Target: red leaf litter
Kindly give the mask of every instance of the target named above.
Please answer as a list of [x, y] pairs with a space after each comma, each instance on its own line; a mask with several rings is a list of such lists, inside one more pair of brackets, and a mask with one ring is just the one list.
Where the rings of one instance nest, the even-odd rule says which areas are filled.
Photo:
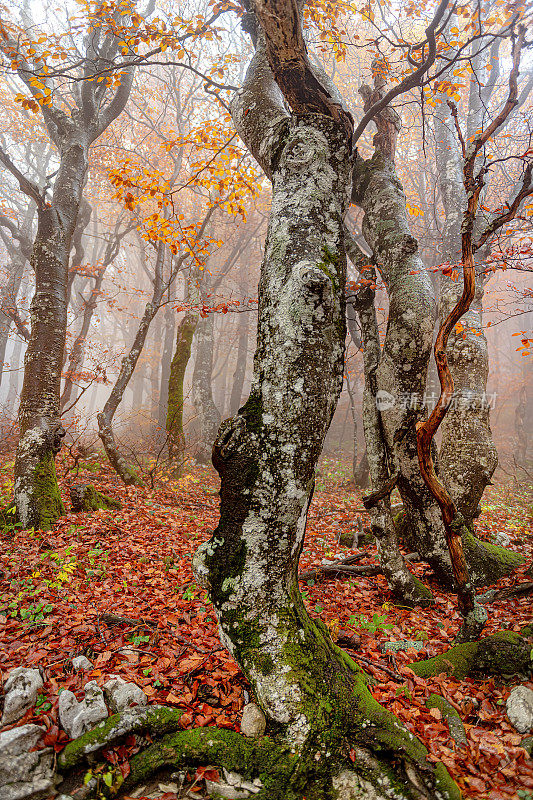
[[[64, 516], [52, 531], [4, 533], [0, 556], [0, 594], [1, 678], [17, 665], [40, 667], [45, 680], [37, 705], [15, 724], [38, 723], [47, 729], [41, 745], [61, 750], [69, 739], [58, 723], [58, 695], [61, 689], [72, 689], [81, 700], [83, 686], [89, 679], [103, 684], [112, 673], [141, 686], [151, 702], [181, 708], [183, 728], [213, 725], [238, 729], [249, 686], [241, 671], [220, 642], [213, 610], [204, 591], [196, 586], [191, 567], [192, 554], [216, 527], [218, 514], [218, 479], [213, 470], [197, 468], [178, 481], [163, 483], [157, 490], [123, 486], [109, 468], [96, 461], [73, 481], [92, 484], [122, 501], [123, 510]], [[443, 761], [467, 798], [486, 800], [518, 800], [533, 794], [533, 761], [519, 745], [523, 737], [514, 730], [505, 714], [505, 702], [514, 684], [497, 680], [463, 680], [442, 676], [423, 681], [408, 668], [411, 662], [438, 654], [450, 646], [460, 624], [453, 596], [438, 590], [426, 565], [413, 564], [413, 571], [429, 585], [437, 598], [434, 608], [412, 610], [395, 606], [383, 576], [323, 578], [299, 584], [311, 615], [321, 617], [335, 638], [339, 630], [361, 642], [353, 657], [364, 659], [363, 668], [373, 677], [372, 694], [425, 743], [432, 761]], [[348, 465], [332, 459], [323, 459], [312, 504], [301, 570], [354, 552], [338, 544], [339, 533], [355, 528], [361, 515], [361, 495], [349, 488]], [[476, 534], [490, 541], [496, 531], [510, 536], [510, 547], [526, 556], [526, 565], [497, 584], [498, 589], [528, 579], [524, 572], [533, 560], [531, 492], [495, 486], [486, 491]], [[528, 594], [490, 604], [486, 633], [519, 629], [533, 621], [533, 601]], [[445, 697], [458, 711], [466, 728], [467, 746], [456, 746], [438, 709], [427, 710], [425, 701], [433, 691]], [[104, 753], [127, 776], [129, 758], [136, 749], [134, 736]], [[388, 660], [379, 647], [387, 640], [422, 640], [424, 650], [400, 652]], [[72, 672], [72, 657], [85, 654], [95, 666], [90, 673]], [[359, 619], [372, 620], [374, 613], [385, 618], [388, 627], [367, 630]], [[192, 780], [217, 779], [215, 768], [201, 768]], [[358, 564], [376, 563], [376, 550], [372, 545]], [[58, 471], [72, 481], [65, 458]], [[395, 678], [379, 669], [386, 665]]]

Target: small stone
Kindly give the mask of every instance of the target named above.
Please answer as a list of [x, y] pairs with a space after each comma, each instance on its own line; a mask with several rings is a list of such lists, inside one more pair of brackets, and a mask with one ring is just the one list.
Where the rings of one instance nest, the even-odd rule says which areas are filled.
[[84, 688], [85, 700], [78, 702], [73, 692], [66, 690], [60, 694], [58, 707], [60, 723], [71, 739], [76, 739], [83, 733], [91, 729], [100, 722], [107, 718], [108, 712], [105, 703], [102, 689], [97, 685], [96, 681], [89, 681]]
[[0, 733], [0, 797], [4, 800], [39, 800], [44, 797], [48, 797], [54, 790], [54, 775], [53, 771], [54, 755], [52, 748], [48, 748], [35, 752], [29, 752], [39, 741], [45, 732], [45, 728], [32, 724], [28, 724]]
[[262, 711], [256, 703], [250, 703], [244, 706], [241, 723], [241, 733], [247, 737], [252, 738], [264, 735], [266, 727], [266, 718]]
[[423, 641], [417, 640], [406, 640], [402, 641], [396, 641], [386, 642], [379, 646], [382, 652], [403, 652], [412, 649], [418, 651], [424, 648], [425, 645]]
[[18, 667], [10, 671], [4, 686], [5, 700], [3, 713], [0, 725], [4, 726], [16, 721], [22, 717], [28, 709], [35, 705], [39, 691], [43, 686], [43, 681], [38, 669], [32, 668]]
[[81, 671], [88, 672], [94, 669], [93, 663], [87, 658], [83, 655], [79, 655], [72, 659], [72, 666], [75, 671]]
[[508, 546], [511, 540], [510, 536], [503, 532], [497, 532], [493, 537], [493, 542], [497, 545], [504, 547]]
[[511, 692], [506, 704], [507, 715], [511, 723], [519, 733], [527, 734], [533, 730], [533, 690], [523, 686], [517, 686]]
[[229, 800], [244, 800], [250, 797], [250, 793], [246, 790], [238, 788], [229, 784], [220, 782], [214, 782], [207, 779], [205, 781], [207, 792], [212, 796], [226, 798]]
[[103, 688], [106, 699], [112, 712], [116, 713], [135, 705], [144, 707], [147, 703], [147, 697], [140, 687], [132, 682], [127, 682], [118, 676], [111, 676], [109, 680], [104, 684]]

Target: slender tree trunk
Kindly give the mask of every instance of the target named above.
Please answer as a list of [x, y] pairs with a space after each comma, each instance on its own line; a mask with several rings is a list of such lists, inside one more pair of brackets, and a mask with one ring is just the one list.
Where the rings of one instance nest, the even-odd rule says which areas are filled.
[[80, 330], [72, 347], [69, 357], [68, 369], [66, 373], [63, 391], [60, 402], [61, 409], [66, 408], [74, 398], [72, 397], [76, 378], [82, 367], [84, 358], [85, 344], [99, 296], [100, 294], [105, 272], [105, 266], [97, 275], [94, 286], [88, 299], [84, 304], [84, 309], [82, 323]]
[[210, 463], [213, 444], [222, 418], [213, 400], [212, 372], [214, 333], [214, 314], [210, 313], [203, 319], [199, 320], [195, 330], [196, 344], [196, 355], [192, 383], [192, 400], [196, 412], [199, 434], [194, 453], [196, 459], [202, 464]]
[[163, 348], [161, 362], [161, 373], [159, 391], [159, 401], [158, 418], [159, 426], [163, 429], [165, 428], [168, 409], [168, 404], [169, 386], [173, 354], [172, 350], [174, 341], [175, 325], [175, 312], [170, 302], [165, 306], [164, 323], [164, 333]]
[[[482, 322], [482, 305], [485, 279], [482, 266], [477, 269], [475, 297], [469, 310], [461, 320], [461, 331], [451, 333], [447, 348], [447, 356], [455, 387], [454, 399], [442, 424], [442, 442], [439, 455], [439, 467], [442, 479], [450, 492], [458, 511], [462, 513], [468, 526], [472, 528], [472, 523], [485, 488], [490, 481], [497, 464], [497, 454], [490, 429], [489, 410], [486, 393], [488, 374], [488, 348]], [[453, 123], [446, 104], [442, 103], [438, 114], [436, 158], [445, 214], [443, 238], [445, 260], [457, 265], [461, 258], [461, 235], [462, 213], [467, 204], [457, 144], [453, 135]], [[444, 321], [462, 294], [462, 271], [459, 267], [457, 280], [442, 274], [440, 288], [439, 319]], [[472, 117], [479, 118], [478, 98], [474, 91], [471, 101], [469, 124]]]
[[155, 425], [159, 415], [160, 399], [159, 393], [160, 387], [160, 368], [162, 361], [161, 343], [163, 327], [160, 315], [156, 320], [154, 328], [153, 347], [150, 363], [148, 382], [149, 390], [149, 397], [150, 419], [152, 424]]
[[18, 410], [17, 405], [19, 398], [19, 374], [23, 374], [23, 356], [22, 352], [25, 344], [24, 340], [20, 336], [16, 336], [10, 358], [9, 386], [5, 404], [6, 414], [15, 416]]
[[[365, 283], [358, 291], [354, 304], [359, 320], [363, 350], [365, 385], [363, 396], [363, 421], [371, 486], [371, 495], [363, 500], [369, 512], [372, 532], [375, 537], [380, 562], [384, 575], [396, 601], [408, 606], [427, 605], [432, 601], [432, 595], [425, 585], [410, 573], [399, 547], [397, 534], [391, 510], [390, 493], [394, 484], [393, 476], [395, 469], [387, 444], [377, 396], [377, 375], [381, 359], [379, 332], [375, 309], [374, 289]], [[371, 284], [375, 282], [375, 272], [365, 267], [365, 259], [358, 256], [351, 245], [348, 251], [353, 262], [360, 270], [360, 277]]]
[[185, 439], [183, 425], [184, 386], [185, 373], [190, 359], [192, 341], [198, 320], [198, 315], [187, 312], [178, 325], [176, 339], [176, 346], [170, 369], [170, 376], [168, 386], [168, 408], [166, 424], [169, 456], [174, 466], [175, 473], [179, 474], [185, 460]]
[[102, 411], [97, 416], [100, 438], [110, 462], [117, 473], [126, 484], [132, 484], [138, 482], [138, 477], [119, 450], [114, 435], [112, 425], [114, 416], [119, 405], [129, 384], [142, 351], [152, 322], [159, 308], [163, 293], [162, 274], [165, 244], [161, 242], [158, 247], [156, 259], [152, 299], [146, 304], [144, 313], [139, 325], [132, 345], [127, 356], [123, 358], [118, 377], [106, 402]]
[[241, 313], [239, 321], [239, 331], [235, 372], [234, 370], [229, 407], [229, 412], [232, 416], [236, 414], [241, 404], [246, 369], [248, 346], [248, 321], [246, 313]]
[[8, 280], [1, 293], [0, 302], [0, 386], [2, 383], [3, 371], [6, 353], [6, 349], [13, 320], [9, 311], [15, 308], [27, 259], [19, 250], [12, 257]]

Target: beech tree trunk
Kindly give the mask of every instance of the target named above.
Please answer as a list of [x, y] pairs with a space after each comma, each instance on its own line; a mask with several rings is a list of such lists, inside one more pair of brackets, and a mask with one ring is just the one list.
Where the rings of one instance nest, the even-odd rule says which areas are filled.
[[128, 353], [122, 360], [118, 376], [103, 409], [97, 416], [99, 436], [112, 467], [127, 485], [138, 482], [138, 476], [121, 453], [116, 442], [112, 426], [114, 416], [133, 375], [138, 361], [143, 349], [151, 324], [159, 309], [164, 289], [162, 280], [165, 244], [160, 242], [157, 249], [154, 274], [152, 298], [146, 305], [132, 344]]
[[[220, 522], [211, 539], [199, 548], [193, 563], [197, 580], [208, 590], [217, 614], [221, 639], [241, 665], [272, 727], [291, 750], [291, 766], [263, 795], [269, 798], [320, 800], [342, 790], [344, 797], [448, 798], [460, 796], [442, 765], [431, 767], [421, 744], [369, 695], [363, 673], [345, 653], [334, 645], [324, 625], [309, 618], [296, 579], [318, 457], [342, 387], [345, 332], [344, 290], [346, 261], [343, 237], [343, 219], [350, 197], [351, 173], [350, 118], [339, 109], [329, 109], [330, 95], [324, 89], [315, 104], [317, 79], [309, 74], [296, 6], [284, 0], [254, 7], [267, 34], [266, 49], [261, 37], [243, 88], [232, 103], [232, 114], [240, 134], [273, 181], [271, 214], [260, 281], [257, 347], [250, 398], [235, 416], [221, 424], [215, 443], [212, 460], [221, 477]], [[309, 90], [310, 111], [287, 90], [287, 96], [299, 113], [289, 118], [266, 61], [267, 53], [285, 92], [291, 71], [284, 69], [292, 52], [297, 86], [303, 71], [302, 92]]]
[[192, 399], [196, 414], [196, 422], [198, 430], [198, 437], [194, 447], [194, 456], [201, 465], [210, 463], [213, 444], [221, 421], [221, 416], [215, 404], [213, 397], [212, 374], [214, 334], [214, 313], [210, 313], [203, 319], [199, 319], [195, 331], [196, 352], [192, 382]]
[[174, 470], [178, 475], [185, 461], [185, 440], [183, 424], [184, 384], [185, 375], [191, 352], [191, 346], [199, 315], [187, 312], [178, 325], [176, 339], [176, 346], [170, 369], [170, 376], [168, 386], [168, 408], [166, 424], [169, 456], [174, 466]]
[[61, 163], [54, 188], [54, 199], [50, 207], [38, 206], [38, 228], [30, 261], [35, 273], [35, 291], [31, 305], [31, 334], [25, 356], [25, 370], [19, 410], [20, 435], [14, 470], [14, 495], [18, 518], [24, 528], [48, 529], [64, 511], [57, 483], [55, 468], [55, 457], [60, 448], [65, 431], [61, 425], [59, 400], [67, 321], [67, 277], [71, 244], [87, 166], [88, 142], [75, 135], [62, 147]]
[[168, 398], [172, 359], [173, 359], [173, 348], [175, 328], [175, 312], [170, 302], [165, 306], [164, 321], [164, 332], [163, 347], [161, 361], [161, 368], [159, 392], [159, 401], [158, 420], [160, 428], [165, 429], [168, 409]]
[[[482, 324], [483, 291], [486, 280], [482, 265], [477, 268], [475, 297], [469, 310], [461, 320], [462, 331], [450, 335], [447, 350], [447, 356], [455, 387], [455, 397], [442, 424], [442, 443], [439, 455], [439, 470], [458, 510], [462, 514], [470, 528], [484, 491], [497, 465], [497, 452], [492, 438], [489, 416], [490, 410], [486, 392], [489, 368], [487, 343]], [[440, 186], [445, 212], [445, 222], [443, 234], [444, 259], [454, 264], [460, 263], [462, 210], [467, 206], [457, 143], [452, 133], [453, 123], [446, 104], [442, 103], [439, 109], [436, 155]], [[455, 305], [462, 292], [462, 270], [456, 280], [442, 274], [440, 287], [439, 319], [444, 320]]]
[[248, 321], [246, 313], [241, 313], [239, 321], [239, 334], [237, 350], [236, 366], [234, 371], [230, 399], [229, 413], [232, 415], [236, 414], [241, 404], [244, 383], [246, 371], [248, 347]]

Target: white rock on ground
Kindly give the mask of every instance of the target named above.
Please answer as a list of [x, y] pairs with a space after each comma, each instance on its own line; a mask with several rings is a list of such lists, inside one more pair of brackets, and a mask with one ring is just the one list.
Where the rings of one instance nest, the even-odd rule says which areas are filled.
[[91, 729], [97, 724], [107, 718], [108, 711], [104, 701], [103, 691], [95, 681], [90, 681], [84, 686], [85, 699], [78, 702], [73, 692], [66, 690], [59, 695], [59, 703], [58, 707], [60, 723], [71, 739], [77, 738], [83, 733]]
[[244, 706], [241, 724], [241, 733], [247, 737], [252, 738], [260, 736], [264, 734], [266, 726], [266, 718], [262, 711], [256, 703], [250, 703]]
[[4, 800], [40, 800], [49, 796], [54, 793], [54, 774], [53, 770], [54, 754], [52, 747], [34, 752], [29, 752], [39, 741], [45, 732], [45, 728], [32, 724], [26, 724], [0, 733], [0, 797]]
[[147, 697], [140, 687], [132, 682], [127, 682], [118, 676], [112, 675], [103, 687], [105, 697], [112, 712], [116, 713], [134, 705], [143, 706], [147, 705]]
[[2, 718], [0, 724], [4, 726], [16, 721], [22, 717], [26, 711], [34, 705], [37, 699], [38, 693], [44, 684], [38, 669], [32, 668], [18, 667], [10, 671], [4, 686], [5, 698], [4, 708]]
[[79, 655], [72, 659], [72, 666], [75, 671], [83, 671], [87, 672], [93, 670], [94, 666], [92, 662], [83, 655]]
[[507, 701], [506, 706], [507, 715], [511, 723], [519, 733], [526, 734], [533, 730], [533, 690], [523, 686], [517, 686], [511, 692]]

